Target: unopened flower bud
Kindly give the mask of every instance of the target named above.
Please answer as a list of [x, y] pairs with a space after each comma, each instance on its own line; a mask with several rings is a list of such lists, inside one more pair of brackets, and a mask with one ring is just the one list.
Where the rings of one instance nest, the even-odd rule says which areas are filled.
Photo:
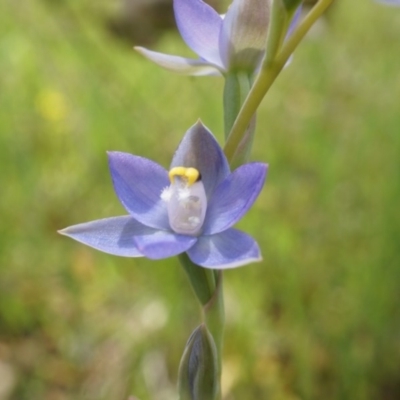
[[179, 371], [178, 385], [180, 400], [212, 400], [216, 399], [219, 392], [218, 366], [216, 353], [216, 349], [214, 341], [206, 326], [202, 324], [194, 330], [188, 341], [183, 355], [181, 361]]

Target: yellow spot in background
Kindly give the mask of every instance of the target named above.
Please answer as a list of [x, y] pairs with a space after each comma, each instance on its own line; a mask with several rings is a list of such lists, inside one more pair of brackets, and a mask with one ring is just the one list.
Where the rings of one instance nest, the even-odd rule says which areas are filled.
[[65, 118], [67, 109], [65, 100], [64, 96], [59, 92], [51, 89], [47, 89], [40, 92], [37, 97], [35, 103], [36, 108], [39, 113], [44, 119], [52, 122], [56, 122], [60, 121]]
[[241, 374], [241, 367], [240, 360], [234, 357], [232, 357], [223, 361], [222, 376], [221, 382], [222, 392], [228, 394], [233, 390], [239, 379]]

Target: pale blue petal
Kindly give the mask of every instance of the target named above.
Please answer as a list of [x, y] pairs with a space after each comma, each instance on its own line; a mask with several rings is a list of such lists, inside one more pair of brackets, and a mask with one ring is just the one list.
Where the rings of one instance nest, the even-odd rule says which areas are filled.
[[242, 165], [238, 168], [223, 181], [216, 189], [208, 204], [205, 222], [203, 228], [203, 233], [207, 235], [221, 232], [229, 228], [239, 221], [252, 205], [258, 196], [264, 184], [267, 170], [267, 165], [262, 163], [250, 163]]
[[139, 257], [143, 255], [138, 249], [133, 239], [135, 235], [151, 234], [154, 230], [143, 225], [130, 216], [121, 216], [97, 220], [72, 226], [59, 231], [59, 233], [68, 236], [77, 241], [101, 251], [109, 254], [127, 257]]
[[183, 74], [196, 76], [213, 75], [221, 75], [217, 67], [210, 63], [199, 59], [198, 60], [160, 53], [149, 50], [142, 47], [135, 47], [136, 52], [137, 51], [145, 57], [150, 60], [162, 67], [175, 72]]
[[217, 269], [225, 269], [238, 267], [253, 262], [261, 261], [261, 256], [259, 247], [255, 240], [245, 233], [232, 228], [215, 235], [200, 237], [196, 244], [188, 250], [188, 254], [191, 260], [196, 264], [206, 268]]
[[219, 53], [218, 42], [219, 34], [222, 23], [222, 19], [212, 7], [200, 0], [174, 0], [173, 4], [176, 22], [180, 33], [187, 45], [203, 59], [208, 61], [213, 64], [223, 67]]
[[169, 229], [169, 224], [166, 204], [160, 197], [163, 190], [170, 184], [167, 171], [158, 164], [148, 159], [126, 153], [118, 152], [108, 152], [109, 164], [115, 191], [121, 202], [128, 212], [138, 221], [147, 226], [158, 229]]
[[[302, 12], [302, 5], [300, 5], [295, 12], [293, 16], [286, 34], [285, 40], [287, 40], [292, 34], [298, 25], [300, 21]], [[286, 68], [292, 63], [294, 57], [292, 53], [283, 67]]]
[[227, 69], [234, 68], [238, 68], [251, 71], [255, 71], [260, 62], [265, 50], [267, 33], [269, 22], [269, 0], [234, 0], [227, 12], [223, 21], [219, 39], [220, 55]]
[[191, 167], [196, 168], [201, 174], [201, 178], [204, 185], [207, 197], [210, 197], [215, 188], [229, 173], [229, 165], [225, 156], [220, 146], [210, 131], [199, 121], [187, 131], [180, 144], [174, 156], [171, 164], [171, 168], [176, 166]]
[[293, 16], [286, 34], [286, 39], [290, 36], [298, 25], [300, 21], [302, 12], [302, 5], [300, 5], [295, 12]]
[[375, 0], [379, 3], [380, 3], [391, 6], [400, 6], [400, 0]]
[[135, 236], [134, 240], [140, 252], [149, 259], [162, 259], [177, 255], [187, 250], [196, 243], [197, 237], [181, 235], [165, 231], [154, 231], [147, 235]]

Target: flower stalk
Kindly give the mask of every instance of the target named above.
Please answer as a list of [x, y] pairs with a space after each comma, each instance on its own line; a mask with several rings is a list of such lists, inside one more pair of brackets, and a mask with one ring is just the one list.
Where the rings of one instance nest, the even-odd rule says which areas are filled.
[[[234, 73], [230, 73], [225, 76], [225, 82], [223, 98], [224, 114], [224, 126], [225, 138], [226, 140], [241, 108], [251, 88], [252, 82], [252, 76], [244, 72], [238, 71]], [[255, 116], [254, 116], [247, 127], [240, 143], [237, 147], [234, 155], [230, 163], [231, 168], [233, 169], [247, 162], [250, 154], [255, 132]]]
[[183, 253], [178, 256], [179, 260], [185, 271], [188, 277], [194, 292], [201, 305], [204, 307], [210, 302], [212, 298], [216, 288], [216, 282], [214, 270], [203, 268], [201, 268], [192, 262], [186, 253]]
[[250, 121], [264, 97], [298, 45], [316, 21], [327, 9], [332, 4], [334, 0], [319, 0], [316, 4], [284, 43], [272, 61], [265, 57], [261, 70], [254, 83], [232, 127], [231, 131], [225, 144], [224, 151], [229, 162], [233, 161], [237, 147], [239, 146], [243, 136]]
[[266, 50], [264, 64], [269, 63], [273, 61], [282, 44], [284, 40], [285, 36], [289, 23], [289, 14], [285, 8], [282, 1], [278, 0], [272, 2], [271, 14], [271, 19], [270, 23], [267, 37]]
[[205, 323], [213, 337], [216, 345], [217, 352], [220, 370], [219, 373], [221, 373], [223, 337], [223, 333], [225, 321], [224, 303], [223, 296], [223, 271], [215, 271], [217, 276], [216, 287], [214, 292], [208, 303], [202, 308], [203, 314], [203, 318]]
[[226, 74], [223, 97], [224, 117], [224, 126], [225, 140], [228, 136], [239, 112], [251, 88], [252, 81], [251, 76], [247, 73], [238, 71], [238, 72]]
[[[201, 361], [201, 367], [214, 372], [214, 382], [217, 389], [215, 396], [212, 400], [219, 400], [221, 397], [220, 384], [222, 369], [222, 354], [224, 325], [225, 321], [223, 294], [223, 275], [222, 271], [213, 270], [202, 268], [192, 262], [186, 254], [180, 254], [179, 259], [187, 274], [192, 287], [202, 307], [202, 319], [204, 324], [212, 338], [215, 348], [215, 366], [213, 358], [209, 357]], [[181, 391], [180, 396], [180, 400], [189, 399], [187, 392]], [[185, 353], [182, 359], [185, 360]]]

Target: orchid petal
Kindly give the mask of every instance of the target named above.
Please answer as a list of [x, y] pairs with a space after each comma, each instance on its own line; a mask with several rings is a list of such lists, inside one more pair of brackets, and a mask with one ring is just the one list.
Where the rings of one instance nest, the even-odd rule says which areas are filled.
[[390, 6], [400, 6], [400, 0], [375, 0], [379, 3], [384, 4]]
[[285, 40], [287, 40], [291, 35], [295, 29], [298, 25], [300, 21], [302, 12], [302, 5], [300, 5], [295, 12], [293, 16], [287, 31]]
[[163, 231], [154, 231], [147, 235], [134, 236], [134, 240], [137, 247], [143, 255], [150, 259], [162, 259], [177, 255], [187, 250], [196, 243], [198, 237], [175, 234], [171, 232]]
[[259, 194], [264, 184], [267, 170], [267, 165], [262, 163], [251, 163], [242, 165], [238, 168], [223, 181], [216, 189], [208, 204], [206, 218], [203, 228], [203, 233], [207, 235], [221, 232], [229, 228], [242, 218], [243, 215], [247, 212], [254, 202]]
[[173, 4], [176, 22], [180, 33], [182, 37], [189, 47], [202, 58], [223, 68], [219, 53], [218, 40], [219, 32], [222, 24], [222, 20], [218, 13], [209, 5], [200, 0], [174, 0]]
[[229, 165], [225, 156], [220, 146], [210, 131], [199, 121], [187, 131], [178, 148], [174, 156], [171, 164], [171, 168], [179, 166], [196, 168], [200, 172], [202, 181], [204, 185], [207, 197], [209, 198], [217, 185], [229, 174]]
[[164, 188], [170, 185], [168, 177], [167, 171], [158, 164], [148, 159], [126, 153], [118, 152], [109, 152], [109, 164], [115, 191], [122, 204], [131, 215], [140, 222], [148, 227], [162, 229], [169, 229], [168, 217], [166, 204], [160, 197]]
[[223, 21], [219, 37], [220, 56], [227, 69], [238, 68], [254, 71], [260, 62], [265, 50], [266, 40], [269, 21], [269, 0], [234, 0], [229, 8]]
[[154, 230], [143, 225], [130, 216], [115, 217], [97, 220], [72, 226], [59, 231], [59, 233], [70, 237], [79, 242], [106, 253], [119, 256], [130, 257], [139, 257], [143, 256], [134, 242], [134, 236], [137, 235], [151, 234]]
[[260, 250], [258, 245], [253, 238], [241, 231], [232, 228], [215, 235], [200, 237], [195, 245], [189, 249], [187, 253], [192, 261], [196, 264], [206, 268], [217, 269], [225, 269], [238, 267], [253, 262], [260, 261], [261, 257]]
[[198, 60], [160, 53], [146, 49], [142, 47], [135, 47], [135, 50], [148, 59], [152, 61], [162, 67], [175, 72], [183, 74], [195, 76], [214, 75], [221, 75], [221, 72], [219, 72], [218, 67], [212, 64], [202, 60], [198, 59]]

